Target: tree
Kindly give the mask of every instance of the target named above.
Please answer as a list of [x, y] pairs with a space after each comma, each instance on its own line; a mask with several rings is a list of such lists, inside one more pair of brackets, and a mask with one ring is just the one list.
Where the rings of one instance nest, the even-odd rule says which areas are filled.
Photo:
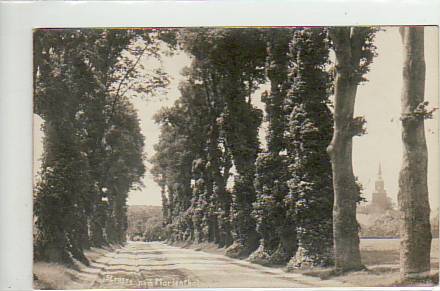
[[374, 47], [373, 43], [374, 29], [363, 27], [333, 27], [329, 31], [336, 57], [336, 70], [334, 100], [334, 130], [331, 142], [327, 149], [330, 156], [332, 165], [334, 195], [333, 223], [335, 266], [337, 270], [342, 271], [357, 270], [363, 268], [361, 261], [359, 246], [359, 228], [356, 218], [356, 207], [360, 194], [353, 172], [352, 161], [352, 140], [354, 136], [362, 134], [365, 121], [362, 117], [353, 118], [357, 87], [360, 82], [364, 81], [363, 75], [367, 72], [374, 55]]
[[106, 153], [106, 158], [104, 163], [106, 170], [106, 179], [103, 184], [107, 190], [105, 194], [108, 199], [108, 217], [105, 227], [108, 243], [124, 243], [127, 226], [127, 209], [126, 202], [129, 191], [137, 186], [141, 186], [141, 178], [143, 177], [145, 170], [143, 155], [144, 137], [141, 133], [138, 116], [136, 111], [128, 100], [120, 100], [114, 116], [111, 130], [105, 135], [104, 146]]
[[255, 227], [255, 220], [252, 216], [252, 205], [255, 201], [256, 197], [254, 185], [255, 173], [255, 163], [259, 149], [258, 130], [262, 120], [262, 112], [253, 106], [251, 100], [251, 95], [265, 79], [264, 70], [266, 55], [266, 42], [263, 35], [259, 30], [249, 29], [234, 29], [232, 30], [219, 30], [215, 40], [217, 45], [210, 56], [213, 66], [221, 78], [221, 82], [218, 86], [219, 91], [224, 97], [225, 110], [222, 116], [222, 125], [225, 132], [225, 138], [233, 159], [233, 163], [237, 172], [234, 178], [231, 211], [231, 220], [233, 228], [233, 235], [234, 243], [227, 249], [226, 255], [236, 257], [246, 257], [259, 246], [259, 237]]
[[432, 116], [432, 112], [426, 109], [427, 104], [424, 100], [425, 78], [424, 39], [424, 27], [402, 27], [400, 31], [402, 38], [404, 50], [403, 77], [403, 87], [401, 99], [401, 109], [403, 152], [402, 166], [399, 178], [399, 190], [398, 197], [400, 216], [400, 271], [402, 279], [424, 277], [429, 276], [430, 266], [431, 235], [429, 217], [430, 211], [427, 182], [427, 168], [428, 156], [424, 128], [424, 119]]
[[329, 106], [329, 97], [332, 88], [331, 77], [328, 68], [329, 62], [329, 45], [327, 29], [321, 28], [312, 28], [308, 29], [299, 29], [295, 31], [291, 47], [292, 58], [290, 68], [293, 83], [287, 97], [288, 118], [287, 149], [289, 164], [290, 179], [288, 184], [290, 191], [285, 200], [297, 226], [297, 236], [300, 249], [288, 265], [293, 268], [308, 265], [326, 266], [333, 263], [333, 229], [332, 216], [333, 198], [332, 173], [330, 161], [326, 149], [331, 140], [333, 128], [332, 124], [333, 118]]
[[88, 262], [83, 253], [83, 248], [88, 246], [87, 217], [90, 210], [90, 195], [93, 183], [89, 178], [90, 166], [82, 149], [81, 143], [84, 135], [81, 129], [81, 117], [78, 113], [87, 93], [87, 86], [82, 86], [78, 80], [83, 80], [91, 77], [79, 53], [83, 47], [84, 37], [75, 31], [59, 32], [49, 32], [39, 31], [34, 35], [36, 60], [34, 70], [35, 98], [34, 109], [45, 121], [43, 129], [45, 133], [44, 151], [41, 173], [41, 179], [36, 188], [34, 210], [37, 218], [36, 225], [38, 230], [35, 242], [35, 258], [59, 262], [71, 263], [71, 256], [84, 262]]
[[[83, 250], [91, 245], [100, 246], [110, 241], [120, 243], [125, 240], [126, 218], [126, 199], [128, 191], [137, 184], [144, 171], [142, 153], [143, 141], [136, 114], [131, 107], [126, 95], [138, 96], [148, 94], [167, 84], [167, 77], [158, 70], [151, 75], [142, 74], [138, 69], [139, 60], [144, 55], [157, 56], [157, 38], [155, 33], [136, 32], [132, 30], [38, 30], [34, 36], [34, 112], [44, 119], [45, 138], [41, 180], [35, 190], [35, 214], [37, 218], [36, 258], [61, 262], [70, 262], [72, 257], [87, 263]], [[118, 166], [123, 172], [115, 171], [108, 163]], [[108, 198], [109, 204], [102, 199]]]
[[286, 130], [285, 105], [288, 89], [290, 85], [288, 76], [289, 56], [289, 47], [293, 34], [293, 29], [274, 29], [266, 31], [267, 43], [267, 60], [266, 65], [267, 75], [271, 85], [270, 93], [264, 92], [261, 99], [265, 103], [266, 119], [268, 123], [267, 151], [259, 154], [256, 163], [256, 176], [255, 180], [256, 198], [253, 213], [256, 219], [256, 228], [261, 237], [259, 249], [250, 256], [251, 261], [263, 264], [284, 264], [293, 256], [296, 249], [296, 227], [294, 219], [287, 215], [287, 208], [284, 200], [289, 191], [287, 183], [290, 176], [287, 167], [287, 156], [282, 152], [286, 150], [285, 134]]

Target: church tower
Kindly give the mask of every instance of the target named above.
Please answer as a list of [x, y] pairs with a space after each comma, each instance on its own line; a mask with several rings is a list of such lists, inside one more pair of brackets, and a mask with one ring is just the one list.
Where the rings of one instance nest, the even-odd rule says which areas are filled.
[[380, 212], [388, 210], [390, 207], [386, 191], [384, 187], [384, 181], [382, 177], [382, 172], [381, 165], [379, 162], [378, 177], [375, 183], [375, 190], [372, 195], [372, 199], [371, 204], [370, 206], [372, 211], [376, 212]]

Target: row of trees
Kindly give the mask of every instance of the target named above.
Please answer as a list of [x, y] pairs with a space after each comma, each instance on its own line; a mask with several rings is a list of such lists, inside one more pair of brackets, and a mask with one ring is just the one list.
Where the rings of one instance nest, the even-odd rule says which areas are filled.
[[[364, 118], [353, 116], [357, 86], [363, 81], [375, 54], [373, 42], [375, 29], [363, 27], [337, 27], [333, 28], [225, 29], [207, 28], [152, 31], [132, 30], [36, 30], [34, 38], [34, 112], [44, 120], [44, 153], [40, 175], [35, 188], [35, 258], [68, 263], [75, 258], [87, 263], [83, 250], [88, 247], [124, 242], [127, 225], [126, 197], [129, 190], [139, 185], [144, 172], [143, 157], [144, 138], [140, 131], [137, 113], [130, 102], [129, 96], [146, 95], [167, 85], [167, 76], [159, 71], [147, 75], [141, 61], [143, 56], [159, 57], [159, 51], [166, 44], [180, 48], [192, 57], [192, 65], [183, 72], [187, 80], [180, 85], [181, 96], [174, 106], [162, 109], [155, 117], [162, 128], [153, 161], [152, 173], [162, 189], [163, 215], [170, 240], [212, 241], [227, 249], [227, 256], [246, 257], [265, 264], [284, 264], [290, 261], [295, 268], [303, 264], [324, 265], [335, 264], [336, 268], [343, 271], [362, 268], [359, 246], [359, 229], [356, 219], [356, 204], [360, 199], [360, 189], [352, 170], [352, 137], [364, 134]], [[429, 270], [430, 227], [426, 173], [427, 155], [423, 124], [432, 114], [424, 100], [423, 28], [402, 28], [405, 53], [402, 111], [404, 162], [400, 178], [399, 207], [401, 212], [402, 272], [403, 276], [416, 276]], [[270, 81], [270, 91], [262, 94], [266, 114], [256, 107], [252, 99], [256, 89]], [[262, 149], [257, 135], [264, 117], [268, 123], [267, 148]], [[331, 62], [329, 54], [333, 49], [336, 63]], [[334, 103], [328, 100], [333, 93]]]
[[[333, 118], [329, 106], [329, 97], [332, 90], [332, 75], [329, 70], [329, 53], [330, 43], [326, 29], [192, 29], [181, 31], [178, 38], [180, 45], [192, 58], [192, 64], [185, 72], [187, 79], [181, 86], [181, 96], [174, 106], [163, 110], [155, 116], [161, 127], [161, 135], [153, 160], [153, 173], [163, 190], [163, 205], [165, 221], [172, 240], [210, 241], [227, 248], [227, 256], [246, 257], [250, 255], [252, 260], [266, 264], [286, 264], [302, 247], [302, 257], [293, 259], [296, 266], [306, 261], [321, 265], [332, 264], [332, 212], [333, 198], [331, 164], [326, 149], [331, 139]], [[258, 131], [263, 119], [263, 113], [251, 102], [254, 91], [268, 80], [271, 86], [270, 92], [263, 92], [262, 100], [265, 104], [266, 120], [268, 124], [267, 149], [261, 150], [258, 137]]]
[[[359, 226], [356, 220], [356, 205], [361, 199], [361, 187], [353, 174], [352, 161], [352, 138], [365, 133], [363, 117], [354, 117], [354, 110], [357, 86], [363, 82], [375, 55], [374, 36], [377, 29], [364, 27], [336, 27], [332, 28], [253, 29], [183, 29], [178, 32], [178, 46], [192, 57], [192, 65], [184, 71], [187, 80], [180, 84], [181, 96], [172, 107], [162, 109], [156, 116], [156, 122], [161, 125], [161, 133], [152, 162], [154, 166], [152, 172], [162, 189], [164, 223], [170, 239], [196, 242], [209, 241], [226, 248], [226, 254], [233, 257], [246, 257], [263, 264], [284, 264], [290, 261], [290, 266], [299, 267], [305, 263], [315, 265], [334, 265], [340, 271], [363, 269], [359, 247]], [[405, 86], [402, 98], [405, 153], [400, 182], [399, 202], [401, 211], [402, 273], [404, 277], [426, 273], [429, 268], [430, 227], [426, 183], [426, 144], [423, 138], [423, 120], [431, 114], [423, 101], [423, 28], [403, 28], [403, 35], [406, 57], [404, 74]], [[264, 118], [261, 110], [254, 106], [252, 95], [259, 86], [270, 81], [270, 91], [262, 94], [268, 127], [266, 136], [267, 148], [262, 149], [259, 143], [258, 131]], [[330, 62], [329, 51], [334, 50], [335, 62]], [[422, 163], [412, 164], [421, 157]], [[334, 103], [328, 100], [333, 93]]]
[[62, 262], [71, 262], [73, 258], [88, 263], [83, 251], [91, 246], [97, 247], [113, 243], [125, 242], [127, 223], [127, 210], [126, 201], [129, 190], [140, 185], [145, 169], [143, 162], [144, 137], [141, 133], [137, 113], [128, 97], [140, 93], [146, 95], [167, 84], [166, 75], [157, 72], [151, 75], [141, 74], [140, 59], [147, 56], [156, 57], [158, 52], [158, 33], [126, 30], [37, 30], [34, 35], [34, 113], [43, 118], [44, 150], [39, 180], [35, 184], [34, 210], [36, 231], [35, 240], [35, 259]]

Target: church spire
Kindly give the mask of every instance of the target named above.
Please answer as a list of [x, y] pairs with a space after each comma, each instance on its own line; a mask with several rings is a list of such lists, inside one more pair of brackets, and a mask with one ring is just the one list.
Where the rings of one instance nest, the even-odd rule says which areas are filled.
[[378, 173], [378, 177], [376, 181], [375, 182], [375, 190], [372, 195], [372, 199], [371, 206], [374, 212], [375, 211], [382, 211], [386, 210], [390, 208], [389, 202], [386, 191], [384, 187], [384, 181], [382, 175], [382, 169], [381, 162], [379, 162]]

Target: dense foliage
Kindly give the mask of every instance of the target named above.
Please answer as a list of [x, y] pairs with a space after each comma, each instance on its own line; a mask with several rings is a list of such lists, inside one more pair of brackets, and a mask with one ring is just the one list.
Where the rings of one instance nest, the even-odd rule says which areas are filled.
[[[163, 126], [157, 154], [153, 159], [156, 166], [153, 171], [159, 181], [165, 181], [167, 194], [163, 209], [169, 209], [169, 222], [173, 239], [215, 242], [222, 246], [229, 246], [233, 242], [236, 255], [247, 255], [258, 245], [258, 236], [255, 229], [255, 221], [251, 215], [255, 194], [254, 186], [255, 162], [258, 150], [258, 131], [262, 113], [251, 104], [251, 94], [264, 79], [265, 44], [258, 30], [194, 29], [180, 31], [179, 41], [182, 48], [193, 57], [192, 66], [185, 71], [187, 79], [181, 86], [181, 97], [174, 107], [166, 109], [157, 115], [157, 121]], [[227, 184], [233, 165], [235, 170], [234, 185], [232, 189], [227, 189]]]
[[290, 177], [288, 170], [288, 158], [286, 154], [286, 135], [289, 119], [286, 109], [287, 93], [291, 85], [289, 73], [289, 63], [291, 59], [289, 53], [289, 48], [294, 32], [290, 29], [280, 29], [267, 32], [267, 47], [266, 70], [267, 76], [270, 82], [270, 92], [263, 92], [261, 100], [265, 103], [266, 119], [268, 124], [267, 141], [267, 150], [259, 155], [256, 164], [256, 173], [255, 184], [257, 195], [253, 213], [257, 221], [257, 230], [261, 237], [260, 246], [257, 251], [252, 254], [251, 260], [263, 264], [279, 264], [286, 263], [294, 254], [297, 247], [295, 217], [289, 214], [285, 199], [289, 192], [287, 182]]
[[[180, 47], [192, 57], [192, 65], [185, 70], [186, 80], [180, 86], [181, 96], [173, 107], [163, 109], [156, 117], [161, 127], [160, 139], [153, 159], [155, 180], [162, 186], [164, 222], [171, 239], [199, 242], [213, 242], [226, 249], [226, 254], [235, 257], [251, 256], [251, 260], [264, 264], [285, 264], [294, 256], [299, 242], [309, 260], [315, 265], [330, 264], [332, 241], [332, 185], [330, 164], [326, 149], [332, 135], [332, 118], [329, 106], [332, 79], [329, 70], [329, 43], [325, 29], [180, 29], [177, 39]], [[267, 124], [267, 148], [261, 148], [258, 131], [263, 120], [262, 111], [254, 105], [253, 94], [260, 86], [270, 82], [270, 92], [264, 92], [261, 99], [265, 106], [265, 120]]]
[[293, 267], [298, 266], [305, 262], [313, 264], [324, 265], [331, 264], [332, 260], [333, 235], [332, 228], [333, 191], [330, 159], [325, 151], [332, 137], [333, 118], [329, 108], [329, 97], [331, 90], [331, 76], [328, 71], [329, 59], [329, 48], [326, 29], [304, 29], [295, 32], [291, 48], [292, 62], [290, 69], [294, 81], [287, 98], [288, 108], [291, 108], [289, 118], [287, 140], [287, 150], [289, 158], [289, 171], [291, 175], [289, 182], [289, 196], [285, 199], [296, 220], [299, 245], [305, 250], [301, 252], [302, 257], [297, 257], [292, 260]]
[[160, 241], [166, 239], [165, 229], [163, 226], [163, 221], [162, 210], [161, 206], [132, 205], [128, 205], [127, 218], [128, 222], [127, 235], [130, 240], [139, 241]]
[[36, 259], [64, 262], [69, 262], [74, 258], [88, 263], [82, 250], [91, 246], [100, 246], [110, 243], [124, 243], [127, 225], [126, 200], [130, 189], [139, 185], [145, 170], [143, 159], [144, 138], [140, 131], [138, 115], [127, 97], [139, 94], [147, 95], [167, 83], [166, 76], [160, 72], [150, 75], [141, 75], [138, 64], [142, 56], [157, 54], [157, 42], [147, 33], [125, 30], [37, 30], [34, 36], [34, 93], [35, 97], [34, 110], [44, 121], [44, 153], [41, 170], [41, 179], [37, 183], [35, 190], [36, 243], [35, 254]]

